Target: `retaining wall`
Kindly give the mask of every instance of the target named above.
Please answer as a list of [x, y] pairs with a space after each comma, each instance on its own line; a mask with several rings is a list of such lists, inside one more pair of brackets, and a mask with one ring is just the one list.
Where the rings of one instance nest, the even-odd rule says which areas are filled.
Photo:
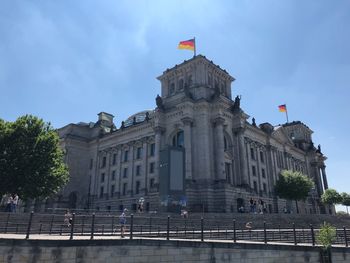
[[[146, 240], [139, 239], [135, 240], [31, 240], [8, 239], [0, 239], [0, 263], [19, 263], [30, 262], [37, 263], [46, 262], [85, 263], [120, 262], [124, 263], [139, 262], [201, 262], [205, 263], [234, 262], [254, 263], [261, 262], [265, 263], [272, 262], [294, 262], [321, 262], [320, 255], [320, 248], [316, 247], [302, 246], [241, 243], [237, 243], [182, 241]], [[332, 257], [333, 263], [344, 262], [350, 262], [350, 248], [339, 248], [333, 248]]]

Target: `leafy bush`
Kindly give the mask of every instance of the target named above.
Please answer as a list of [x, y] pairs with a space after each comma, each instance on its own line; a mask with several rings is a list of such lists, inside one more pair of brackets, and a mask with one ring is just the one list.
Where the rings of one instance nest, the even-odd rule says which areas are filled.
[[325, 223], [321, 226], [319, 234], [317, 236], [317, 240], [325, 249], [329, 249], [336, 238], [336, 228], [329, 224], [325, 222], [323, 222]]

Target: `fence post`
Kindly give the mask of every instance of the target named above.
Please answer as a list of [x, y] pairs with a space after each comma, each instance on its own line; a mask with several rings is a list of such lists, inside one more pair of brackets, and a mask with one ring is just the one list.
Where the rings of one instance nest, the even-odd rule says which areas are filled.
[[149, 232], [151, 235], [152, 223], [152, 217], [150, 214], [149, 225]]
[[114, 216], [112, 216], [112, 220], [111, 231], [111, 235], [113, 235], [114, 231]]
[[267, 238], [266, 227], [266, 223], [264, 220], [264, 243], [267, 244]]
[[294, 245], [298, 245], [297, 244], [296, 234], [295, 223], [291, 224], [293, 225], [293, 231], [294, 241]]
[[311, 235], [312, 239], [312, 246], [315, 246], [315, 242], [314, 229], [312, 224], [310, 224]]
[[74, 229], [75, 217], [75, 213], [73, 213], [72, 216], [71, 230], [70, 233], [70, 240], [74, 239], [73, 238]]
[[81, 231], [81, 235], [84, 235], [85, 219], [85, 215], [83, 215], [82, 220], [82, 226]]
[[201, 219], [201, 241], [204, 241], [204, 220], [202, 216]]
[[9, 212], [6, 220], [5, 231], [6, 234], [7, 232], [9, 219], [10, 217], [10, 214]]
[[95, 213], [93, 213], [92, 216], [91, 230], [91, 234], [90, 239], [93, 239], [94, 238], [94, 234], [95, 220]]
[[234, 218], [233, 223], [233, 240], [235, 244], [236, 242], [236, 221]]
[[348, 247], [347, 234], [345, 226], [343, 226], [344, 234], [345, 246]]
[[133, 216], [135, 215], [131, 214], [131, 218], [130, 229], [130, 239], [133, 239]]
[[32, 211], [31, 211], [28, 223], [27, 231], [26, 234], [26, 238], [24, 239], [29, 239], [30, 232], [31, 228], [32, 220], [34, 212]]
[[170, 217], [168, 214], [167, 221], [167, 234], [166, 239], [169, 240], [169, 236], [170, 226]]
[[52, 232], [53, 225], [54, 219], [54, 215], [52, 215], [51, 221], [50, 224], [50, 228], [49, 233], [51, 236]]

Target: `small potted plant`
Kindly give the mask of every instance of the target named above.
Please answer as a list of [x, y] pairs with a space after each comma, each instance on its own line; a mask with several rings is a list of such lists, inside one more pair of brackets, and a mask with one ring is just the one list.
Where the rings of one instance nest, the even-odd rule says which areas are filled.
[[331, 263], [332, 261], [331, 254], [331, 250], [332, 242], [334, 242], [336, 238], [336, 228], [329, 224], [325, 222], [324, 222], [320, 229], [320, 231], [318, 235], [317, 234], [317, 239], [318, 243], [322, 245], [321, 254], [321, 262], [324, 263]]

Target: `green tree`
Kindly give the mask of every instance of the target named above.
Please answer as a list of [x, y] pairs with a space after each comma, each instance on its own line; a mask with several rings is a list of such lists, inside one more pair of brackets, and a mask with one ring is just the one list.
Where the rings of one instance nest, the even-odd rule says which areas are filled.
[[317, 240], [325, 249], [329, 249], [336, 238], [336, 228], [329, 224], [325, 222], [324, 222], [320, 229], [319, 233], [317, 236]]
[[333, 205], [336, 204], [340, 204], [342, 202], [342, 198], [340, 194], [334, 189], [328, 188], [330, 189], [325, 190], [321, 197], [321, 200], [323, 204]]
[[17, 193], [22, 199], [35, 198], [44, 198], [58, 192], [61, 187], [68, 182], [68, 169], [63, 160], [63, 152], [59, 146], [59, 138], [57, 133], [49, 124], [38, 118], [27, 114], [26, 116], [20, 117], [15, 122], [7, 122], [0, 119], [0, 194], [9, 193]]
[[346, 206], [347, 212], [349, 215], [348, 206], [350, 206], [350, 194], [344, 192], [342, 193], [341, 194], [342, 199], [341, 204], [345, 206]]
[[294, 172], [290, 170], [283, 170], [277, 182], [276, 183], [275, 190], [278, 196], [290, 200], [295, 200], [297, 209], [297, 213], [299, 213], [297, 201], [300, 200], [305, 200], [314, 184], [311, 179], [299, 172]]

